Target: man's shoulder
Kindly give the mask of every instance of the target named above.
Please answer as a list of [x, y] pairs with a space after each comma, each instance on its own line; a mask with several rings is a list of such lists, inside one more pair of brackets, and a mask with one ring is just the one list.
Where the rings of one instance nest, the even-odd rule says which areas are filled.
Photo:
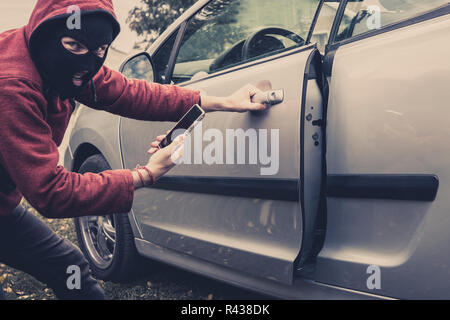
[[41, 117], [45, 118], [47, 111], [47, 103], [44, 95], [36, 82], [25, 77], [10, 75], [0, 75], [0, 119], [7, 122], [9, 118], [16, 118], [20, 114], [28, 114], [32, 113]]
[[28, 50], [27, 44], [24, 32], [24, 28], [20, 28], [18, 29], [10, 30], [0, 34], [0, 54], [0, 80], [6, 80], [10, 82], [15, 80], [22, 83], [26, 82], [34, 87], [42, 88], [42, 81]]
[[27, 97], [36, 96], [43, 96], [42, 91], [38, 82], [25, 76], [15, 75], [4, 75], [0, 74], [0, 95], [4, 97], [12, 95], [15, 96], [29, 96]]

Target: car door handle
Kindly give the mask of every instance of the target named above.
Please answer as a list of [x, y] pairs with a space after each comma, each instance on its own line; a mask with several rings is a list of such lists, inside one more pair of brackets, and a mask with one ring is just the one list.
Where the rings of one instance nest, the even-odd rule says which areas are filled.
[[266, 104], [275, 105], [283, 102], [284, 100], [284, 90], [270, 90], [272, 91], [267, 91], [258, 93], [252, 97], [252, 102], [257, 103], [262, 103]]

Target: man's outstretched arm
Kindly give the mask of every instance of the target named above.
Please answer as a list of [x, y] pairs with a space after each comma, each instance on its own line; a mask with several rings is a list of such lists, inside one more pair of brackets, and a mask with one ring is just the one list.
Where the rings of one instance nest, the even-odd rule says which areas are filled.
[[162, 85], [134, 79], [128, 79], [118, 72], [104, 66], [94, 78], [94, 86], [90, 85], [77, 100], [90, 107], [137, 120], [158, 121], [178, 121], [194, 104], [201, 103], [202, 107], [206, 112], [221, 111], [241, 112], [265, 109], [265, 105], [251, 102], [251, 97], [260, 90], [250, 85], [246, 86], [229, 97], [216, 97], [201, 95], [199, 91], [189, 89], [171, 85]]

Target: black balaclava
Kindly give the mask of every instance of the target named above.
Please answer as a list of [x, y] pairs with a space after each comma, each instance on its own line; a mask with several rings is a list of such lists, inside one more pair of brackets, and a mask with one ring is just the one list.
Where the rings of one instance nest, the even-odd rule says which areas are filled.
[[[93, 51], [106, 44], [110, 45], [113, 40], [114, 34], [113, 25], [110, 18], [103, 14], [86, 14], [81, 16], [81, 29], [68, 29], [66, 22], [66, 18], [58, 18], [53, 21], [49, 21], [40, 26], [33, 34], [30, 41], [30, 49], [32, 57], [39, 72], [46, 86], [56, 90], [63, 99], [73, 98], [79, 95], [89, 82], [101, 68], [107, 56], [107, 50], [103, 58], [98, 57]], [[65, 49], [61, 42], [62, 37], [70, 37], [80, 42], [89, 49], [88, 53], [81, 55], [76, 55]], [[73, 82], [73, 78], [75, 74], [84, 71], [89, 71], [83, 78], [83, 82], [82, 86], [76, 86]]]

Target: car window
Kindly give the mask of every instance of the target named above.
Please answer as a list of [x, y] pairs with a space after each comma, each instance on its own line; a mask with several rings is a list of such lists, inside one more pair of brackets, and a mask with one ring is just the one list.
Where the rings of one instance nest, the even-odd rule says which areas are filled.
[[345, 11], [339, 30], [336, 41], [340, 41], [380, 28], [389, 24], [397, 22], [401, 20], [406, 19], [448, 3], [448, 0], [429, 0], [425, 1], [421, 0], [362, 0], [360, 1], [348, 2]]
[[304, 45], [319, 2], [319, 0], [277, 0], [216, 0], [211, 2], [199, 12], [190, 20], [181, 44], [172, 79], [173, 83], [178, 83], [203, 77], [214, 72], [252, 60], [271, 55], [287, 50]]
[[325, 47], [328, 43], [329, 38], [333, 24], [339, 5], [339, 1], [333, 0], [325, 0], [323, 4], [316, 22], [311, 38], [310, 43], [316, 43], [318, 48], [321, 53], [324, 53]]
[[177, 29], [159, 48], [156, 52], [152, 57], [153, 63], [154, 61], [154, 65], [155, 71], [154, 69], [155, 82], [160, 83], [166, 83], [166, 74], [168, 69], [170, 56], [176, 39], [177, 34], [179, 29]]

